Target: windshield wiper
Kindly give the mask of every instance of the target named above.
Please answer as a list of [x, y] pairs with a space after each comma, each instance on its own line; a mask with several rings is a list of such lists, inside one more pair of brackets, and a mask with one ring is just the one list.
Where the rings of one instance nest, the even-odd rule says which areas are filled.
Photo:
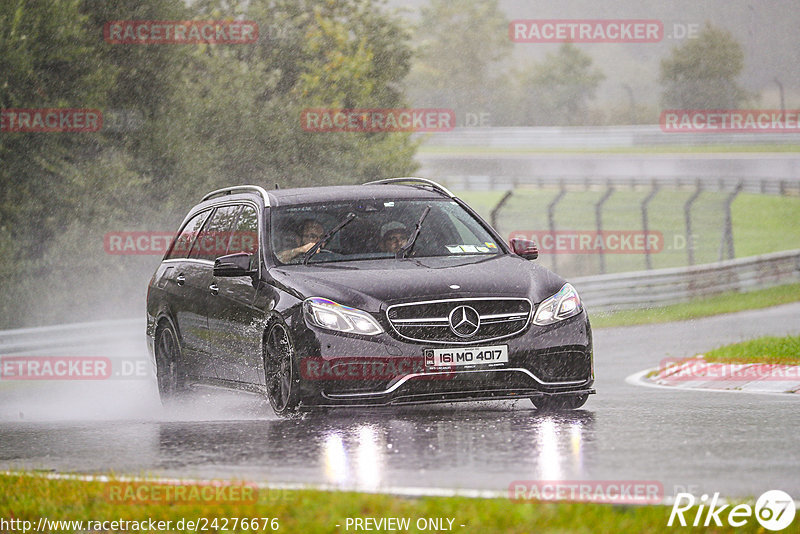
[[317, 251], [321, 246], [325, 242], [345, 226], [357, 217], [354, 212], [350, 212], [344, 220], [343, 220], [329, 231], [306, 252], [303, 258], [303, 265], [306, 265], [310, 259]]
[[398, 250], [395, 256], [396, 259], [406, 258], [405, 257], [412, 249], [414, 245], [416, 240], [420, 233], [422, 224], [427, 216], [431, 209], [431, 205], [427, 205], [421, 216], [416, 224], [415, 230], [413, 234], [409, 239], [405, 245]]

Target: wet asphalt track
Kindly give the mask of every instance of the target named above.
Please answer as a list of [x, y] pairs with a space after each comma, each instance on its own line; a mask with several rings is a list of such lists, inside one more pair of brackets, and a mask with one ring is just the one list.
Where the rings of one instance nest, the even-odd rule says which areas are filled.
[[[59, 472], [100, 472], [208, 478], [233, 477], [276, 483], [306, 483], [367, 490], [395, 488], [438, 488], [506, 490], [514, 480], [638, 480], [662, 482], [666, 498], [685, 488], [694, 493], [718, 491], [727, 496], [753, 496], [769, 489], [782, 489], [797, 499], [800, 494], [800, 397], [790, 396], [667, 390], [633, 386], [624, 381], [629, 374], [657, 365], [662, 358], [687, 356], [727, 343], [767, 334], [800, 333], [800, 303], [681, 323], [595, 330], [596, 390], [583, 410], [561, 415], [537, 414], [529, 401], [456, 404], [419, 407], [332, 410], [295, 419], [278, 420], [257, 396], [203, 390], [185, 405], [167, 412], [159, 406], [153, 382], [145, 378], [79, 382], [3, 382], [0, 386], [0, 469], [46, 469]], [[140, 332], [120, 331], [116, 342], [90, 347], [65, 347], [48, 351], [47, 355], [106, 356], [131, 361], [147, 357]]]

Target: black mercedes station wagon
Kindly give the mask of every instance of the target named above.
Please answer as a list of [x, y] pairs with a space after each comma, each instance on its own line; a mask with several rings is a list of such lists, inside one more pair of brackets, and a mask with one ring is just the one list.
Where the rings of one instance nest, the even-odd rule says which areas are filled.
[[360, 185], [271, 190], [249, 185], [212, 191], [191, 209], [149, 284], [147, 302], [147, 338], [162, 401], [167, 402], [197, 384], [226, 387], [264, 394], [277, 414], [287, 414], [300, 408], [345, 405], [380, 405], [529, 398], [538, 410], [576, 409], [586, 402], [594, 381], [591, 331], [588, 316], [574, 287], [554, 273], [531, 261], [539, 254], [532, 241], [512, 239], [509, 244], [461, 200], [435, 182], [419, 178], [393, 178]]

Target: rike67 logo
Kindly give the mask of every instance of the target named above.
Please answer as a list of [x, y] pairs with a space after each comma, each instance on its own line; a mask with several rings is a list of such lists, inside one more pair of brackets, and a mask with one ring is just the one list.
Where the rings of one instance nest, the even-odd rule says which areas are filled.
[[757, 500], [754, 508], [749, 504], [744, 503], [735, 505], [723, 504], [719, 497], [719, 493], [715, 493], [709, 502], [708, 495], [702, 495], [698, 503], [691, 493], [677, 493], [667, 525], [672, 527], [675, 521], [682, 526], [701, 526], [705, 527], [714, 526], [722, 527], [724, 523], [734, 527], [741, 527], [747, 524], [754, 516], [758, 523], [765, 529], [771, 531], [779, 531], [788, 527], [794, 520], [796, 509], [794, 501], [787, 493], [780, 490], [771, 490], [762, 494]]

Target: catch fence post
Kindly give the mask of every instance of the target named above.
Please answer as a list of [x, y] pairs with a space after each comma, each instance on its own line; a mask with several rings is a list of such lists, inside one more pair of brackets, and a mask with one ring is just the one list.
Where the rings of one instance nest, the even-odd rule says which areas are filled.
[[[566, 188], [564, 183], [562, 181], [560, 191], [548, 205], [548, 225], [551, 238], [555, 243], [555, 208], [556, 206], [566, 194]], [[557, 261], [558, 251], [555, 247], [552, 254], [553, 270], [557, 270]]]
[[[608, 183], [606, 185], [606, 190], [604, 194], [594, 206], [596, 227], [598, 237], [604, 242], [606, 241], [602, 235], [603, 228], [602, 221], [602, 208], [605, 203], [615, 191], [613, 186]], [[605, 261], [604, 250], [602, 247], [599, 252], [599, 265], [601, 274], [606, 274], [606, 266]]]
[[686, 243], [688, 259], [688, 265], [695, 265], [694, 250], [694, 241], [692, 231], [692, 227], [691, 208], [702, 192], [701, 181], [697, 178], [695, 192], [691, 195], [684, 205], [684, 214], [686, 233]]
[[659, 189], [658, 184], [653, 181], [651, 188], [651, 190], [642, 202], [641, 207], [642, 227], [645, 243], [645, 252], [646, 270], [652, 270], [652, 260], [650, 252], [649, 235], [649, 224], [647, 207], [649, 203], [656, 195]]

